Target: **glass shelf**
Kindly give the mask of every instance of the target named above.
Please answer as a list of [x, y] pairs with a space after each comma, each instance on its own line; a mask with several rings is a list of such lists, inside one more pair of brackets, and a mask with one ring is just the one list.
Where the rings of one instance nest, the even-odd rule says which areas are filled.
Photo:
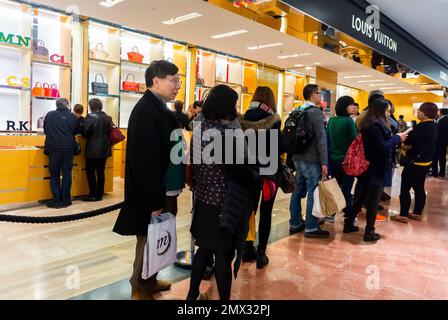
[[140, 96], [144, 95], [144, 93], [136, 92], [137, 91], [132, 91], [120, 90], [121, 95], [122, 94], [131, 95], [136, 95]]
[[66, 69], [70, 69], [71, 67], [71, 65], [69, 64], [64, 64], [47, 61], [39, 60], [33, 60], [32, 63], [35, 64], [39, 65], [52, 66], [61, 68]]
[[28, 47], [11, 44], [2, 42], [1, 44], [0, 42], [0, 49], [5, 49], [10, 50], [21, 51], [25, 53], [29, 52], [31, 51], [31, 47]]
[[118, 62], [110, 61], [106, 60], [94, 59], [90, 59], [89, 62], [91, 63], [107, 65], [113, 67], [120, 66], [120, 63]]
[[9, 89], [23, 91], [29, 91], [32, 90], [28, 87], [12, 86], [4, 85], [0, 85], [0, 89]]
[[53, 97], [39, 96], [38, 96], [34, 96], [31, 98], [41, 100], [57, 100], [61, 98], [57, 97]]
[[128, 60], [122, 59], [121, 62], [123, 64], [135, 66], [144, 67], [146, 68], [150, 66], [150, 64], [141, 63], [135, 62]]
[[101, 94], [99, 93], [95, 94], [91, 92], [89, 92], [89, 96], [105, 97], [108, 98], [120, 98], [120, 95], [106, 94]]

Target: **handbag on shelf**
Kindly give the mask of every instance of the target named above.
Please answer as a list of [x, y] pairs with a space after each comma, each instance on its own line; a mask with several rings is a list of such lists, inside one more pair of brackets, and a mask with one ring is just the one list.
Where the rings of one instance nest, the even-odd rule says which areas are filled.
[[44, 40], [38, 40], [33, 41], [33, 59], [38, 60], [45, 61], [49, 61], [49, 51], [45, 46]]
[[44, 92], [44, 96], [47, 97], [51, 97], [52, 89], [51, 89], [49, 84], [48, 83], [44, 83], [43, 86]]
[[60, 93], [59, 89], [58, 89], [56, 84], [51, 84], [50, 89], [51, 87], [51, 97], [55, 98], [59, 98], [60, 97]]
[[32, 90], [32, 95], [36, 97], [40, 97], [45, 95], [45, 93], [44, 88], [43, 88], [41, 83], [40, 82], [36, 82], [36, 83]]
[[118, 127], [112, 122], [112, 130], [111, 130], [109, 138], [110, 138], [111, 146], [113, 146], [125, 140], [125, 136], [124, 135]]
[[104, 49], [104, 45], [100, 42], [95, 46], [95, 48], [90, 50], [90, 57], [94, 59], [106, 60], [107, 59], [109, 55], [107, 51]]
[[143, 61], [144, 56], [143, 55], [139, 53], [139, 51], [138, 47], [134, 46], [132, 49], [132, 51], [127, 53], [129, 61], [135, 62], [138, 63], [142, 63]]
[[[130, 73], [127, 76], [125, 81], [123, 81], [122, 86], [122, 90], [127, 91], [138, 91], [139, 87], [138, 83], [135, 82], [135, 78], [134, 74]], [[132, 76], [133, 81], [129, 81], [130, 76]]]
[[[95, 80], [96, 81], [92, 82], [92, 93], [95, 94], [108, 94], [108, 85], [104, 80], [103, 74], [99, 73], [95, 75]], [[103, 82], [99, 82], [98, 80], [98, 76], [100, 76], [102, 81]]]
[[141, 93], [145, 93], [147, 89], [147, 87], [145, 83], [138, 83], [138, 88], [137, 92]]

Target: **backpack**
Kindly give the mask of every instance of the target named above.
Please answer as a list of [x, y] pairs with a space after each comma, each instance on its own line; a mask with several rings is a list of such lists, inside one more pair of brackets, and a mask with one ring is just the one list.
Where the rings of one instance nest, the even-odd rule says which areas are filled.
[[287, 151], [290, 155], [297, 154], [303, 152], [311, 145], [314, 135], [310, 122], [309, 123], [307, 112], [310, 108], [305, 109], [298, 109], [291, 112], [285, 123], [284, 129], [282, 135], [283, 141]]
[[360, 176], [368, 170], [369, 165], [369, 161], [365, 157], [364, 150], [364, 146], [361, 133], [352, 142], [348, 150], [344, 160], [342, 164], [342, 168], [347, 175], [356, 177]]

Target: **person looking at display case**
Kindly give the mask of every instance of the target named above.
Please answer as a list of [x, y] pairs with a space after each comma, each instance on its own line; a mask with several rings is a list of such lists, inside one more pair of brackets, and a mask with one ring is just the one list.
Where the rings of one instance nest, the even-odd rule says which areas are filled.
[[82, 127], [84, 123], [85, 117], [83, 115], [84, 109], [83, 105], [79, 104], [76, 104], [73, 108], [73, 114], [75, 115], [79, 122], [80, 127]]
[[112, 155], [110, 139], [109, 138], [112, 127], [112, 118], [104, 112], [102, 111], [103, 107], [101, 100], [94, 98], [89, 101], [89, 106], [90, 112], [86, 118], [82, 130], [82, 135], [87, 139], [85, 156], [86, 158], [86, 172], [89, 188], [89, 195], [82, 201], [101, 201], [104, 193], [105, 177], [105, 167], [107, 158]]
[[[73, 157], [75, 153], [76, 145], [75, 137], [80, 131], [78, 120], [75, 115], [70, 112], [69, 105], [69, 101], [64, 98], [56, 100], [56, 105], [57, 109], [48, 113], [45, 117], [43, 127], [46, 137], [45, 142], [44, 153], [49, 156], [50, 186], [53, 197], [52, 201], [47, 203], [47, 207], [56, 209], [69, 207], [72, 203], [71, 198], [72, 171], [73, 165]], [[61, 170], [62, 172], [62, 184], [60, 180]]]

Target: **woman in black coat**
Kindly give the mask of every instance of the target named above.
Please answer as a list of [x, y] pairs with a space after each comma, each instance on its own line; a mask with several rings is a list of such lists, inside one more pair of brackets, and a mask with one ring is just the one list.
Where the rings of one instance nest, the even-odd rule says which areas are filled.
[[361, 122], [359, 128], [363, 140], [365, 157], [370, 163], [367, 172], [358, 178], [358, 185], [355, 194], [355, 199], [349, 217], [345, 220], [344, 233], [356, 232], [360, 229], [353, 225], [358, 213], [364, 204], [367, 210], [366, 215], [367, 220], [364, 237], [364, 241], [369, 242], [380, 240], [380, 235], [375, 232], [376, 213], [380, 198], [385, 186], [390, 185], [392, 180], [392, 168], [393, 154], [394, 150], [400, 141], [404, 141], [407, 137], [407, 133], [393, 135], [389, 123], [390, 112], [391, 106], [385, 99], [378, 99], [369, 108], [366, 115]]
[[89, 106], [90, 112], [84, 121], [84, 125], [82, 128], [82, 134], [87, 140], [85, 156], [86, 160], [86, 172], [89, 188], [89, 196], [82, 201], [101, 201], [104, 193], [105, 177], [105, 167], [107, 159], [112, 155], [111, 149], [111, 145], [109, 136], [112, 129], [112, 118], [102, 111], [103, 107], [101, 100], [94, 98], [89, 101]]
[[[204, 273], [212, 255], [215, 255], [215, 276], [221, 300], [230, 300], [232, 277], [231, 263], [237, 249], [238, 253], [235, 263], [234, 274], [236, 275], [244, 246], [244, 241], [247, 235], [247, 224], [249, 215], [251, 187], [254, 183], [251, 178], [247, 165], [243, 164], [224, 163], [226, 140], [225, 132], [229, 127], [236, 117], [236, 103], [238, 99], [237, 93], [229, 87], [224, 85], [218, 85], [212, 89], [204, 103], [202, 112], [205, 119], [193, 132], [191, 148], [194, 201], [193, 220], [190, 230], [198, 248], [194, 257], [189, 290], [187, 300], [196, 300], [201, 298], [199, 289]], [[218, 143], [213, 144], [214, 155], [210, 155], [210, 148], [215, 139], [222, 139], [222, 153]], [[244, 151], [233, 140], [231, 145], [234, 149], [234, 155]]]

